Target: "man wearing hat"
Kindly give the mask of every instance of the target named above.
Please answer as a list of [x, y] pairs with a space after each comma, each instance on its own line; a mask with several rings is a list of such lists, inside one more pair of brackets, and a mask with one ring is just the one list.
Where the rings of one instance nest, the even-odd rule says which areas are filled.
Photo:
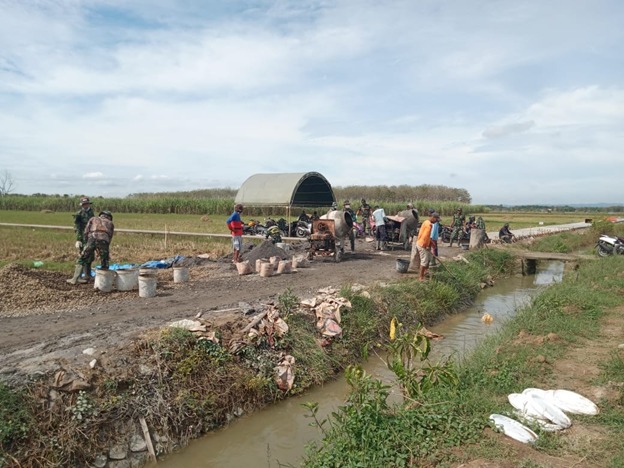
[[[85, 229], [89, 220], [95, 216], [94, 212], [91, 206], [91, 203], [88, 197], [84, 196], [80, 198], [80, 210], [74, 214], [74, 227], [76, 240], [75, 245], [76, 249], [81, 253], [87, 242], [87, 236], [85, 232]], [[91, 265], [94, 260], [94, 254], [86, 261], [85, 261], [83, 270], [87, 281], [91, 278]], [[72, 279], [67, 281], [72, 284], [76, 284], [77, 280]]]

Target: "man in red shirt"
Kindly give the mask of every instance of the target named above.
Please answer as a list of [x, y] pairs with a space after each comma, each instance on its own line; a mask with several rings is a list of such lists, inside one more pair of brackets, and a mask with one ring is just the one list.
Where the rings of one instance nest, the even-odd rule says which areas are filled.
[[243, 204], [236, 204], [234, 210], [234, 211], [226, 221], [226, 223], [231, 232], [232, 236], [233, 254], [233, 263], [238, 263], [240, 260], [240, 253], [242, 250], [242, 246], [243, 224], [241, 219], [240, 214], [243, 210]]

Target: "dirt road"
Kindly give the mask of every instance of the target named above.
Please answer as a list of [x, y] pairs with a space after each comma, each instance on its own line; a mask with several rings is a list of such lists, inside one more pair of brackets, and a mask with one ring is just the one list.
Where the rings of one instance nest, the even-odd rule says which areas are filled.
[[[228, 259], [196, 262], [191, 268], [191, 282], [174, 285], [171, 268], [159, 271], [157, 296], [153, 298], [139, 298], [136, 291], [104, 293], [94, 290], [91, 285], [70, 286], [65, 281], [68, 275], [29, 269], [0, 271], [0, 380], [23, 377], [35, 371], [54, 368], [59, 360], [82, 360], [88, 362], [92, 357], [81, 353], [86, 348], [94, 348], [102, 352], [125, 342], [144, 330], [161, 327], [175, 320], [194, 317], [201, 312], [204, 318], [220, 320], [224, 314], [220, 311], [228, 308], [227, 319], [247, 322], [248, 318], [239, 309], [239, 303], [245, 303], [243, 310], [274, 300], [288, 289], [301, 298], [312, 297], [318, 289], [329, 286], [339, 288], [344, 285], [355, 284], [369, 285], [376, 282], [395, 280], [406, 276], [397, 272], [395, 266], [397, 258], [409, 258], [409, 252], [399, 249], [381, 252], [374, 250], [374, 242], [357, 239], [355, 252], [346, 252], [342, 262], [337, 263], [331, 258], [319, 257], [312, 262], [310, 268], [300, 269], [297, 273], [266, 278], [256, 275], [240, 276]], [[574, 223], [566, 225], [514, 230], [519, 238], [585, 228], [588, 223]], [[439, 251], [440, 257], [448, 259], [464, 252], [457, 247], [451, 248], [441, 244]], [[292, 245], [304, 254], [305, 243]]]
[[[65, 282], [67, 276], [60, 273], [29, 270], [29, 278], [14, 275], [13, 282], [2, 279], [3, 297], [15, 296], [26, 301], [22, 307], [0, 310], [0, 379], [19, 379], [38, 370], [45, 371], [57, 367], [59, 361], [64, 360], [86, 364], [93, 357], [82, 353], [87, 348], [94, 348], [100, 352], [123, 343], [142, 331], [163, 326], [175, 320], [192, 318], [201, 312], [203, 317], [218, 320], [223, 309], [236, 309], [242, 301], [252, 307], [274, 300], [288, 289], [301, 298], [312, 297], [318, 289], [329, 286], [339, 288], [344, 285], [357, 283], [367, 285], [381, 281], [395, 280], [407, 276], [396, 272], [396, 258], [409, 258], [409, 252], [403, 250], [375, 251], [372, 242], [358, 240], [355, 253], [347, 252], [340, 263], [335, 263], [331, 257], [318, 257], [312, 261], [309, 268], [300, 268], [296, 273], [265, 278], [256, 274], [239, 276], [234, 266], [226, 258], [219, 261], [204, 261], [190, 268], [190, 279], [188, 283], [174, 284], [171, 269], [160, 270], [156, 298], [141, 298], [136, 291], [103, 293], [93, 289], [92, 284], [72, 286]], [[239, 310], [229, 310], [228, 317], [245, 321], [250, 320]], [[451, 255], [459, 253], [459, 248], [448, 249]]]

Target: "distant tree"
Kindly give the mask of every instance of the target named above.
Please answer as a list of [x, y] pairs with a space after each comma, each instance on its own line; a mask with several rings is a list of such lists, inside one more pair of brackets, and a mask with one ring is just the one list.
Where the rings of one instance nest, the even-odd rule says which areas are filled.
[[0, 172], [0, 196], [4, 196], [10, 194], [14, 190], [15, 186], [14, 179], [12, 175], [9, 171], [5, 169]]

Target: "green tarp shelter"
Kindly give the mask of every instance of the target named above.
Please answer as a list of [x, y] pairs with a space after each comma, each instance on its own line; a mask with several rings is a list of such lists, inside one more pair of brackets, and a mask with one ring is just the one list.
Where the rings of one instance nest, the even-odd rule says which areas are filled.
[[324, 176], [316, 172], [307, 172], [305, 173], [280, 173], [256, 174], [249, 177], [238, 190], [235, 201], [246, 206], [281, 206], [288, 207], [289, 213], [291, 207], [318, 207], [331, 206], [336, 200], [331, 186]]

